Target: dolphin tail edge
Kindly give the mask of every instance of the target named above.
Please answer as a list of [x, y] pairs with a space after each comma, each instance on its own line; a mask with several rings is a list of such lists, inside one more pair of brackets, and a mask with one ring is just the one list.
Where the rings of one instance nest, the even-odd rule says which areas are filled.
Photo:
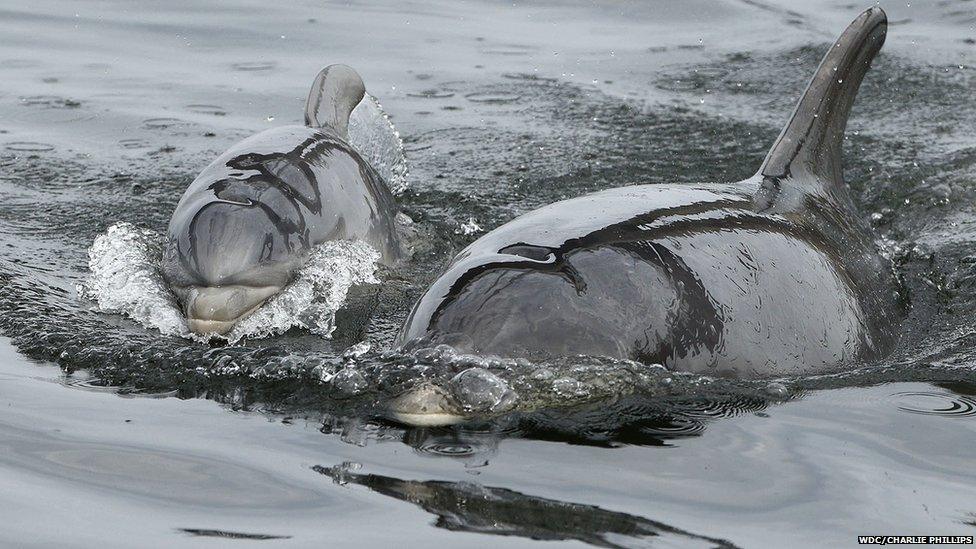
[[873, 60], [883, 45], [887, 29], [887, 16], [880, 7], [872, 7], [859, 15], [845, 30], [826, 54], [794, 110], [787, 124], [768, 153], [758, 173], [766, 182], [773, 181], [778, 187], [778, 181], [803, 175], [812, 176], [824, 190], [836, 190], [844, 185], [841, 152], [847, 119], [861, 83]]
[[365, 96], [365, 86], [359, 74], [348, 65], [334, 64], [321, 69], [313, 82], [305, 107], [305, 125], [311, 127], [327, 127], [332, 129], [344, 139], [348, 139], [348, 126], [350, 114]]

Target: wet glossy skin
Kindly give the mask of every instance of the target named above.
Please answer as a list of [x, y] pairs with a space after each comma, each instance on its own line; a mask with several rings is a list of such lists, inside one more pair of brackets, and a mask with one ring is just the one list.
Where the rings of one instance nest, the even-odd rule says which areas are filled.
[[734, 184], [666, 184], [625, 187], [559, 202], [525, 215], [489, 233], [460, 253], [414, 308], [401, 333], [401, 343], [413, 346], [446, 343], [466, 352], [529, 357], [599, 355], [658, 363], [675, 370], [749, 378], [822, 373], [886, 355], [895, 344], [900, 316], [893, 267], [879, 255], [871, 235], [856, 212], [843, 177], [840, 154], [847, 118], [861, 81], [884, 42], [888, 19], [880, 8], [870, 8], [854, 20], [828, 52], [756, 176]]
[[328, 128], [289, 126], [268, 130], [243, 141], [220, 156], [200, 174], [183, 195], [170, 222], [163, 264], [164, 276], [182, 302], [187, 300], [187, 288], [239, 288], [238, 305], [224, 291], [217, 300], [227, 311], [217, 311], [212, 321], [234, 320], [287, 284], [314, 246], [333, 239], [361, 239], [379, 250], [385, 263], [395, 261], [399, 251], [394, 226], [395, 206], [392, 196], [377, 174], [349, 145]]
[[468, 352], [508, 356], [605, 355], [661, 363], [678, 370], [752, 377], [836, 369], [839, 365], [876, 357], [891, 348], [895, 336], [884, 328], [897, 317], [891, 272], [860, 227], [842, 221], [848, 217], [829, 203], [802, 196], [803, 212], [757, 211], [751, 198], [760, 183], [757, 179], [731, 185], [646, 185], [620, 188], [560, 202], [527, 214], [484, 236], [462, 252], [416, 305], [402, 333], [403, 342], [446, 343]]

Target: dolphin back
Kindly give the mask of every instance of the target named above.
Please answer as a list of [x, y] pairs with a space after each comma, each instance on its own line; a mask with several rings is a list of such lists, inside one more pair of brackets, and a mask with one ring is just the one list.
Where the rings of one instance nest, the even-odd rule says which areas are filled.
[[331, 128], [343, 139], [348, 139], [348, 127], [350, 115], [365, 95], [365, 86], [359, 74], [349, 66], [337, 64], [323, 68], [313, 82], [305, 107], [305, 125], [314, 128]]
[[874, 58], [884, 43], [887, 26], [887, 14], [879, 7], [874, 7], [862, 13], [846, 29], [825, 56], [796, 107], [789, 121], [770, 150], [759, 172], [765, 191], [777, 190], [781, 181], [789, 179], [807, 184], [810, 192], [827, 191], [827, 195], [843, 191], [841, 152], [844, 132], [850, 111], [860, 85]]

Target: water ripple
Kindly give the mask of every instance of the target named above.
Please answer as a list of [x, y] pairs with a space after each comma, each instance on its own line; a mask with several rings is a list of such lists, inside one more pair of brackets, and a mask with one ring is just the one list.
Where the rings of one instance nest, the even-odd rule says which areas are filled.
[[478, 92], [465, 95], [465, 98], [472, 102], [490, 104], [506, 104], [513, 103], [519, 100], [521, 96], [516, 94], [502, 93]]
[[55, 147], [50, 144], [38, 142], [20, 141], [13, 142], [9, 142], [5, 144], [5, 148], [8, 150], [20, 152], [44, 152], [53, 150]]
[[899, 410], [916, 414], [952, 417], [976, 417], [976, 399], [969, 396], [935, 392], [920, 391], [918, 392], [901, 392], [891, 395], [904, 403], [897, 406]]
[[266, 62], [256, 61], [254, 62], [241, 62], [232, 64], [231, 67], [233, 70], [247, 72], [254, 72], [271, 70], [277, 67], [277, 62]]

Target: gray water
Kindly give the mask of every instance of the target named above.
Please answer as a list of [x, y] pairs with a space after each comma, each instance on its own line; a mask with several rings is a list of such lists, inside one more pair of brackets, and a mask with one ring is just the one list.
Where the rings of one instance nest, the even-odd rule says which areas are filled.
[[[846, 172], [859, 205], [900, 274], [911, 309], [899, 349], [891, 360], [843, 375], [752, 384], [632, 373], [632, 365], [589, 358], [498, 370], [522, 398], [516, 413], [448, 428], [405, 428], [384, 417], [376, 403], [418, 379], [447, 379], [460, 365], [434, 357], [427, 365], [387, 352], [409, 306], [456, 250], [491, 228], [545, 203], [632, 182], [737, 180], [754, 172], [828, 44], [864, 6], [839, 2], [662, 2], [506, 4], [502, 3], [238, 4], [62, 2], [0, 4], [0, 331], [0, 545], [76, 547], [489, 545], [527, 545], [539, 540], [627, 547], [855, 546], [857, 535], [975, 535], [973, 459], [976, 422], [976, 264], [974, 190], [976, 179], [976, 5], [967, 0], [883, 3], [891, 22], [886, 47], [865, 82], [848, 129]], [[398, 200], [417, 228], [413, 261], [350, 302], [331, 341], [301, 331], [214, 349], [96, 311], [75, 289], [88, 276], [87, 249], [110, 226], [123, 220], [160, 232], [183, 189], [211, 158], [243, 137], [277, 124], [299, 123], [307, 87], [318, 69], [334, 61], [355, 65], [406, 141], [410, 188]], [[317, 381], [320, 372], [351, 365], [368, 375], [370, 389], [352, 399]], [[542, 368], [580, 390], [556, 392], [537, 375]], [[372, 348], [362, 357], [342, 358], [343, 350], [363, 340]]]

